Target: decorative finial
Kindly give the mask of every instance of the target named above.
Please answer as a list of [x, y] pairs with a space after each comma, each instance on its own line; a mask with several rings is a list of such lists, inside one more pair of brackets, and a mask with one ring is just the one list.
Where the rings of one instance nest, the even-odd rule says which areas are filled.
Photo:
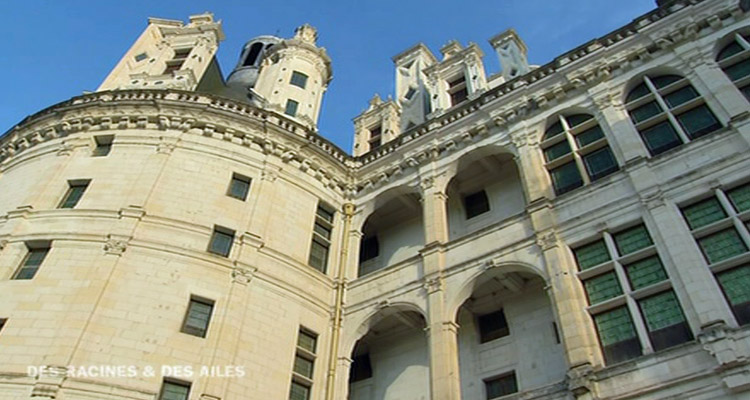
[[304, 24], [296, 29], [294, 38], [308, 43], [315, 44], [317, 37], [317, 30], [309, 24]]

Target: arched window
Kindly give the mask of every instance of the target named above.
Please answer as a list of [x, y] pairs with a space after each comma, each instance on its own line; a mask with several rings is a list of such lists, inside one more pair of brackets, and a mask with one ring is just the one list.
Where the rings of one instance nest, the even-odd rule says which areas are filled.
[[567, 116], [560, 115], [557, 121], [550, 126], [546, 131], [541, 145], [545, 156], [546, 166], [551, 177], [555, 192], [559, 195], [596, 180], [617, 171], [619, 167], [601, 128], [592, 115], [584, 114], [575, 114]]
[[746, 98], [750, 99], [750, 35], [744, 36], [736, 33], [732, 42], [725, 46], [719, 53], [716, 60], [727, 75], [741, 91]]
[[631, 90], [626, 98], [626, 106], [632, 121], [640, 134], [650, 154], [654, 156], [694, 139], [712, 132], [722, 127], [713, 113], [705, 103], [700, 95], [686, 78], [676, 75], [663, 75], [659, 76], [644, 76], [641, 83]]
[[242, 66], [254, 66], [263, 47], [263, 43], [254, 43], [251, 47], [245, 60]]

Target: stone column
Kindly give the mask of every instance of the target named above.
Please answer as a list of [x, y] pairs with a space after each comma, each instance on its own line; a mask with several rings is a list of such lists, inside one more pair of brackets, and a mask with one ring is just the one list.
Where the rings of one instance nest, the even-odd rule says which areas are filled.
[[590, 94], [596, 106], [595, 114], [598, 118], [600, 122], [600, 126], [605, 133], [613, 153], [619, 156], [622, 166], [636, 159], [648, 156], [646, 148], [633, 124], [621, 98], [623, 94], [615, 92], [608, 88], [597, 91], [591, 89]]
[[[460, 400], [460, 386], [457, 337], [458, 326], [453, 322], [453, 317], [446, 314], [444, 280], [441, 276], [427, 281], [424, 286], [428, 297], [428, 319], [426, 328], [429, 351], [430, 373], [430, 391], [432, 400]], [[435, 252], [442, 253], [441, 249], [434, 249]], [[430, 256], [443, 256], [434, 254]]]
[[422, 189], [423, 213], [423, 220], [425, 244], [430, 245], [434, 243], [445, 243], [449, 240], [448, 231], [447, 198], [445, 192], [446, 178], [445, 174], [439, 174], [423, 179], [421, 183]]
[[335, 381], [334, 395], [336, 399], [348, 399], [349, 393], [349, 380], [351, 367], [353, 360], [346, 356], [339, 356], [337, 360], [337, 371]]
[[542, 154], [537, 145], [539, 141], [534, 135], [534, 133], [528, 133], [524, 126], [522, 129], [511, 132], [510, 135], [517, 152], [517, 163], [527, 197], [527, 202], [531, 203], [536, 200], [541, 198], [548, 197], [553, 193], [547, 177]]

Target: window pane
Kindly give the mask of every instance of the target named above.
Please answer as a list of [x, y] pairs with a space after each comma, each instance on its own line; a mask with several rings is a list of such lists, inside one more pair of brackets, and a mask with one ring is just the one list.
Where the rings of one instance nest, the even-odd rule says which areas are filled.
[[618, 296], [623, 293], [615, 272], [610, 272], [585, 281], [584, 285], [589, 298], [589, 303], [593, 305]]
[[742, 212], [750, 209], [750, 184], [746, 184], [746, 185], [733, 189], [727, 192], [728, 196], [737, 212]]
[[293, 100], [289, 99], [286, 104], [285, 110], [285, 114], [292, 116], [295, 116], [297, 112], [298, 106], [298, 102], [297, 102]]
[[213, 307], [213, 305], [205, 302], [195, 300], [191, 300], [189, 304], [188, 310], [182, 331], [194, 335], [201, 337], [205, 337], [208, 327]]
[[643, 138], [651, 155], [657, 155], [663, 152], [680, 145], [682, 142], [672, 125], [667, 121], [665, 121], [640, 132]]
[[686, 219], [690, 229], [696, 229], [710, 224], [726, 218], [727, 216], [716, 197], [711, 198], [684, 208], [682, 211]]
[[84, 193], [87, 187], [87, 184], [76, 184], [70, 186], [64, 198], [59, 207], [60, 208], [74, 208], [80, 200]]
[[298, 335], [298, 339], [297, 346], [311, 353], [316, 353], [316, 347], [317, 337], [308, 333], [304, 331], [300, 331]]
[[594, 320], [604, 352], [605, 360], [609, 363], [613, 363], [622, 361], [642, 355], [641, 347], [629, 312], [626, 307], [621, 307], [594, 316]]
[[506, 318], [502, 309], [500, 310], [489, 314], [483, 315], [478, 317], [478, 324], [480, 336], [480, 343], [484, 343], [490, 341], [509, 335], [509, 329]]
[[210, 252], [224, 256], [228, 256], [230, 252], [232, 244], [233, 238], [233, 234], [227, 234], [227, 233], [215, 230], [213, 234], [209, 248]]
[[632, 90], [631, 91], [628, 95], [626, 99], [626, 103], [628, 103], [635, 100], [643, 97], [649, 94], [651, 92], [648, 88], [645, 83], [641, 83]]
[[190, 387], [188, 385], [184, 385], [168, 382], [164, 382], [163, 385], [160, 400], [188, 400], [189, 391]]
[[610, 260], [610, 255], [603, 240], [600, 240], [573, 250], [580, 270], [584, 270], [603, 263]]
[[750, 59], [742, 61], [726, 68], [724, 70], [727, 75], [731, 80], [735, 81], [743, 78], [750, 75]]
[[575, 114], [577, 115], [572, 115], [565, 118], [571, 128], [575, 127], [587, 121], [591, 120], [594, 116], [587, 114]]
[[571, 162], [550, 171], [556, 194], [560, 195], [583, 185], [583, 181], [575, 162]]
[[734, 41], [728, 45], [723, 49], [722, 49], [717, 58], [717, 61], [720, 61], [730, 57], [743, 51], [743, 49], [741, 45], [735, 41]]
[[632, 289], [637, 290], [668, 279], [668, 277], [658, 256], [654, 256], [633, 263], [625, 266], [627, 276]]
[[334, 222], [333, 221], [334, 213], [329, 211], [324, 208], [319, 206], [317, 209], [316, 214], [317, 216], [330, 223]]
[[706, 105], [701, 105], [677, 116], [679, 122], [692, 139], [711, 132], [721, 127], [713, 114]]
[[692, 340], [692, 334], [687, 325], [679, 303], [675, 294], [671, 290], [645, 299], [640, 301], [639, 303], [649, 334], [652, 344], [657, 351]]
[[603, 130], [598, 126], [596, 126], [587, 130], [575, 136], [576, 141], [579, 147], [583, 147], [600, 139], [604, 137]]
[[303, 385], [293, 381], [291, 385], [290, 396], [290, 400], [309, 400], [310, 388]]
[[750, 85], [740, 88], [740, 90], [742, 93], [746, 98], [746, 99], [750, 100]]
[[304, 89], [305, 88], [308, 77], [308, 76], [302, 73], [297, 71], [293, 71], [290, 83], [292, 85], [297, 86]]
[[558, 121], [547, 129], [545, 133], [544, 138], [545, 140], [556, 136], [564, 132], [564, 128], [561, 122], [559, 121]]
[[12, 279], [19, 280], [23, 280], [32, 279], [35, 275], [48, 252], [49, 248], [36, 248], [34, 249], [29, 249], [27, 254], [18, 270]]
[[296, 355], [294, 363], [294, 372], [308, 378], [312, 378], [313, 372], [313, 362], [303, 357]]
[[241, 200], [245, 200], [249, 191], [250, 183], [249, 179], [245, 179], [235, 176], [234, 175], [231, 182], [229, 194], [230, 196]]
[[652, 83], [658, 90], [683, 79], [682, 77], [675, 75], [665, 75], [657, 77], [651, 78]]
[[691, 100], [699, 96], [698, 94], [692, 86], [687, 86], [680, 89], [665, 96], [664, 95], [664, 99], [667, 104], [670, 108], [674, 108]]
[[661, 107], [655, 101], [651, 101], [651, 102], [629, 111], [632, 119], [635, 123], [639, 123], [657, 115], [661, 113], [662, 111]]
[[609, 147], [604, 147], [604, 148], [588, 154], [583, 157], [584, 164], [591, 179], [593, 181], [608, 175], [618, 170], [618, 166], [612, 153]]
[[623, 256], [647, 247], [653, 244], [645, 225], [638, 225], [638, 226], [625, 230], [614, 235], [614, 240], [619, 254]]
[[518, 392], [518, 390], [515, 373], [511, 373], [511, 374], [485, 381], [485, 386], [487, 394], [487, 399], [492, 399], [503, 396]]
[[570, 153], [571, 149], [568, 140], [565, 140], [544, 149], [544, 153], [546, 161], [551, 161]]
[[737, 319], [740, 324], [745, 324], [750, 322], [750, 266], [742, 266], [716, 275], [718, 281]]
[[327, 261], [328, 251], [328, 246], [317, 241], [313, 240], [312, 242], [309, 260], [309, 264], [316, 269], [320, 271], [325, 273]]
[[706, 257], [709, 263], [714, 263], [742, 254], [748, 250], [737, 232], [734, 228], [731, 228], [700, 239], [699, 238], [698, 242]]

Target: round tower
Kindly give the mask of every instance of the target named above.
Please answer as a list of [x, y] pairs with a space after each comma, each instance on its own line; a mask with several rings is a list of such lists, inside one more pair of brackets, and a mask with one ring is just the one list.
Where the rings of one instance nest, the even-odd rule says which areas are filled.
[[285, 39], [265, 50], [264, 56], [261, 62], [254, 91], [266, 100], [267, 106], [285, 114], [312, 128], [316, 127], [323, 95], [332, 77], [331, 61], [324, 48], [316, 47], [317, 32], [315, 28], [306, 24], [297, 28], [293, 39]]
[[227, 86], [243, 91], [247, 91], [255, 86], [258, 77], [258, 73], [261, 63], [269, 49], [274, 45], [279, 43], [283, 40], [275, 36], [263, 35], [252, 39], [245, 44], [241, 53], [237, 64], [227, 79]]

